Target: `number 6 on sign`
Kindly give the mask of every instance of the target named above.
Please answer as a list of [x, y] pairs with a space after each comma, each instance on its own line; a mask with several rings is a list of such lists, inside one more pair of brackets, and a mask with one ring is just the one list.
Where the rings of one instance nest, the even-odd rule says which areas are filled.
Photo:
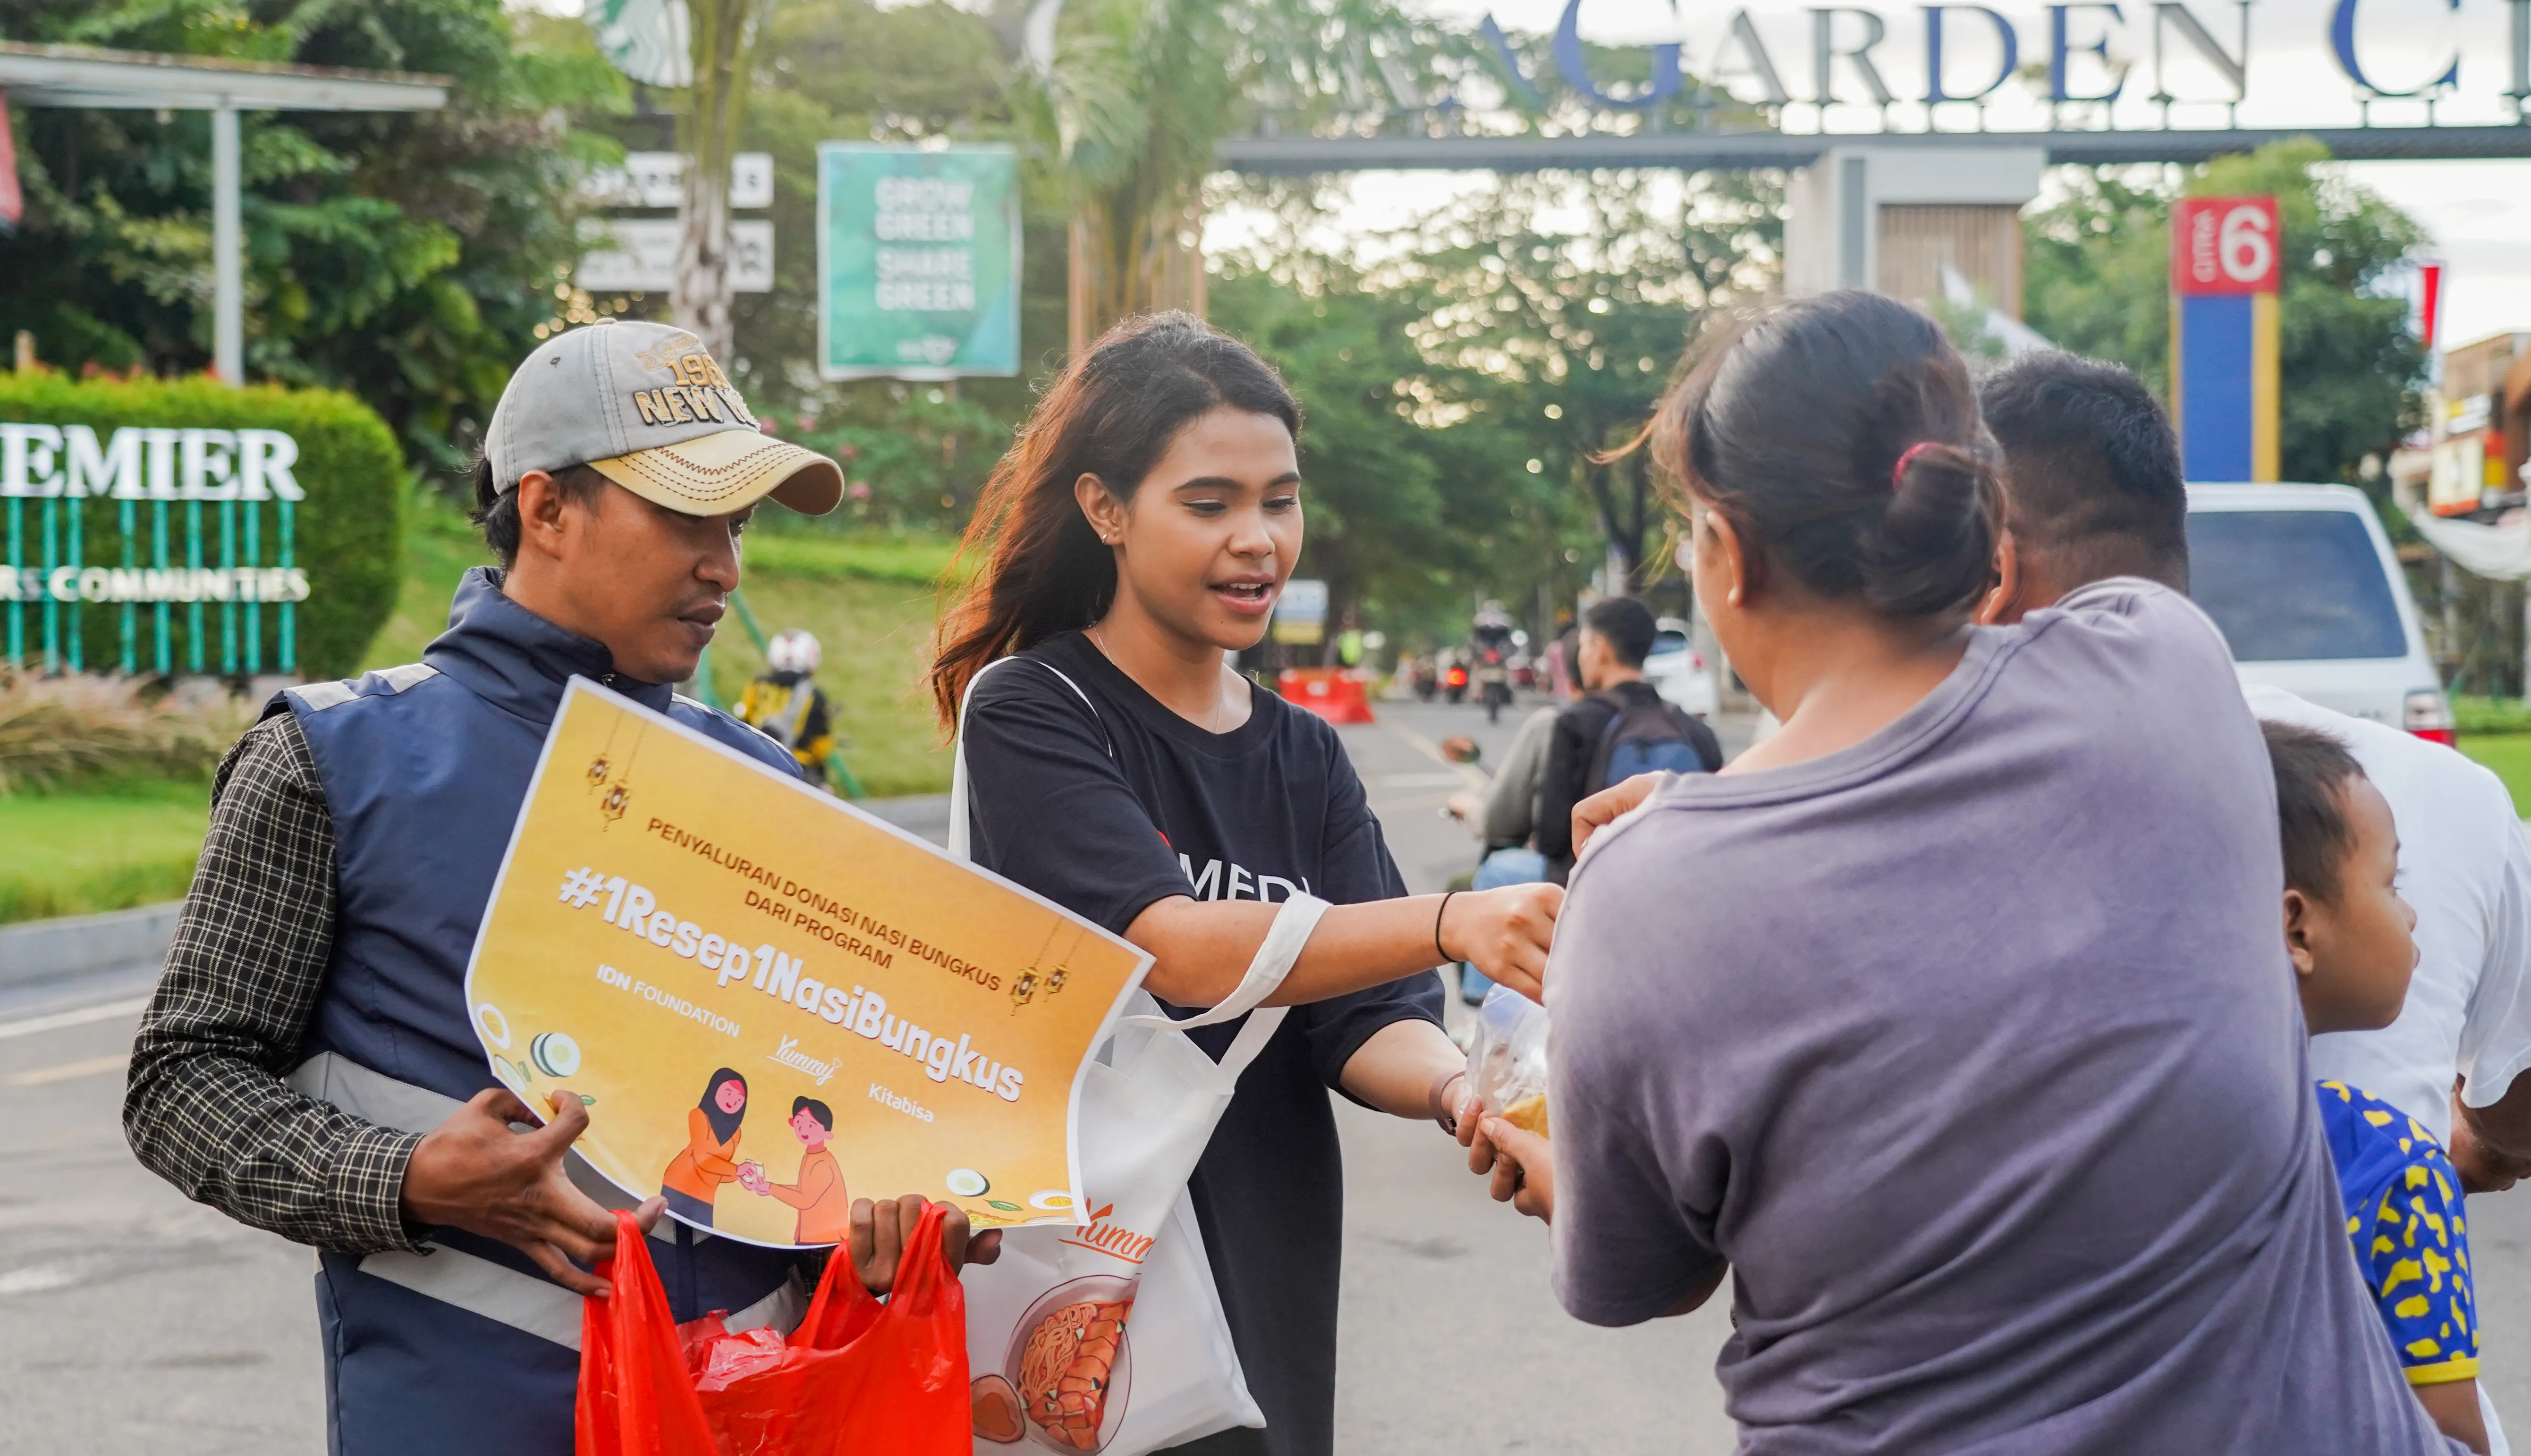
[[2271, 237], [2275, 224], [2272, 212], [2255, 206], [2244, 205], [2232, 208], [2223, 215], [2219, 234], [2219, 255], [2223, 273], [2235, 283], [2252, 284], [2272, 277], [2276, 252]]
[[2183, 199], [2175, 205], [2173, 278], [2176, 292], [2184, 296], [2276, 293], [2279, 282], [2279, 220], [2275, 196], [2265, 196]]

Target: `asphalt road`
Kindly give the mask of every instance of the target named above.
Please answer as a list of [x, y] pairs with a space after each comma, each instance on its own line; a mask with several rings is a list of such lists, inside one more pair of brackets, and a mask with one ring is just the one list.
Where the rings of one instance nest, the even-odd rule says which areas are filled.
[[138, 1012], [127, 999], [106, 1003], [112, 1014], [63, 1027], [21, 1015], [0, 1025], [0, 1163], [13, 1171], [0, 1185], [0, 1450], [59, 1452], [64, 1456], [315, 1454], [324, 1450], [322, 1393], [309, 1251], [240, 1225], [189, 1201], [138, 1165], [125, 1144], [119, 1122], [123, 1072]]
[[[321, 1385], [308, 1253], [193, 1204], [136, 1165], [119, 1132], [121, 1074], [135, 1017], [133, 980], [97, 980], [90, 995], [0, 998], [0, 1448], [84, 1456], [312, 1456], [323, 1449]], [[1596, 1330], [1565, 1317], [1547, 1292], [1545, 1230], [1488, 1200], [1435, 1129], [1338, 1104], [1348, 1159], [1348, 1234], [1337, 1430], [1345, 1456], [1484, 1456], [1488, 1453], [1720, 1453], [1733, 1445], [1710, 1366], [1728, 1328], [1721, 1307], [1629, 1330]], [[1437, 811], [1464, 774], [1427, 752], [1444, 736], [1466, 733], [1498, 757], [1518, 719], [1490, 729], [1477, 708], [1381, 703], [1379, 724], [1344, 731], [1411, 889], [1432, 890], [1472, 864], [1475, 844]], [[2472, 1244], [2485, 1320], [2485, 1376], [2499, 1405], [2531, 1429], [2531, 1193], [2472, 1201]]]
[[[1563, 1315], [1548, 1288], [1546, 1228], [1489, 1200], [1457, 1146], [1431, 1125], [1375, 1114], [1338, 1099], [1346, 1155], [1347, 1237], [1339, 1336], [1338, 1449], [1345, 1456], [1474, 1456], [1478, 1453], [1724, 1453], [1735, 1441], [1709, 1365], [1729, 1328], [1719, 1302], [1688, 1316], [1629, 1330], [1595, 1329]], [[1411, 892], [1432, 892], [1474, 866], [1478, 844], [1440, 810], [1453, 789], [1483, 780], [1441, 761], [1433, 751], [1442, 739], [1463, 734], [1480, 744], [1483, 764], [1500, 759], [1529, 704], [1490, 727], [1478, 707], [1380, 702], [1378, 724], [1341, 730]]]

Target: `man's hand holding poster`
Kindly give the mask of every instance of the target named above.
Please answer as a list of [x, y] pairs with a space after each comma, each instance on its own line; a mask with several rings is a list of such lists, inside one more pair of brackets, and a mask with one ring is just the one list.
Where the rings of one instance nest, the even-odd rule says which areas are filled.
[[607, 1180], [640, 1198], [663, 1194], [672, 1216], [762, 1245], [828, 1244], [843, 1239], [851, 1199], [916, 1192], [963, 1207], [977, 1227], [1083, 1220], [1072, 1125], [1080, 1070], [1150, 963], [1135, 947], [1075, 916], [594, 685], [575, 680], [550, 734], [469, 968], [468, 1002], [494, 1074], [534, 1107], [565, 1087], [588, 1100], [591, 1126], [576, 1147]]

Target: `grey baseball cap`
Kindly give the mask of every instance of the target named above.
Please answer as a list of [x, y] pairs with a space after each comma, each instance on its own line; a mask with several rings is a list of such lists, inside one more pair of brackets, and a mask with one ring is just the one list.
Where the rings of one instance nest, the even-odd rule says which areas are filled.
[[755, 417], [697, 336], [680, 328], [652, 322], [611, 321], [567, 330], [542, 344], [516, 369], [495, 410], [485, 443], [498, 490], [515, 489], [526, 473], [588, 465], [627, 489], [667, 508], [693, 515], [726, 515], [769, 496], [794, 511], [816, 516], [834, 509], [844, 488], [841, 470], [834, 460], [761, 433]]

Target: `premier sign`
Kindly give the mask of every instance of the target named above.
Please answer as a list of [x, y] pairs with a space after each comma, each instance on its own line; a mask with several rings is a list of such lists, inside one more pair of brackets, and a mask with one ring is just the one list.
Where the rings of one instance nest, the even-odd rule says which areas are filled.
[[310, 597], [310, 578], [296, 558], [298, 513], [307, 495], [295, 475], [302, 449], [291, 433], [280, 429], [143, 424], [116, 426], [0, 420], [0, 530], [5, 530], [6, 557], [0, 560], [0, 642], [7, 661], [29, 671], [85, 671], [91, 638], [109, 634], [120, 671], [243, 676], [297, 669], [297, 606]]
[[102, 443], [90, 425], [0, 422], [0, 497], [107, 497], [133, 500], [253, 501], [305, 499], [292, 473], [299, 451], [294, 438], [276, 429], [117, 427]]

